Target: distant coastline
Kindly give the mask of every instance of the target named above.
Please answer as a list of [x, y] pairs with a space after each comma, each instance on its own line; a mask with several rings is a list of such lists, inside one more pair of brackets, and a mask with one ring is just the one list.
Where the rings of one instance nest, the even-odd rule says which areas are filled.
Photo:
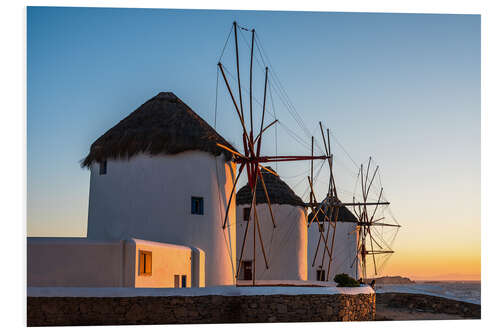
[[455, 284], [476, 284], [474, 283], [480, 284], [482, 280], [474, 279], [442, 279], [444, 280], [436, 279], [417, 279], [413, 280], [407, 277], [399, 276], [383, 276], [385, 277], [370, 278], [366, 278], [364, 282], [369, 282], [368, 283], [375, 279], [376, 284], [442, 284], [446, 283]]
[[462, 283], [473, 284], [475, 283], [480, 284], [481, 282], [481, 280], [415, 280], [415, 283], [435, 284], [452, 283], [456, 284], [457, 283]]
[[370, 279], [366, 279], [367, 282], [373, 280], [375, 281], [376, 285], [381, 284], [413, 284], [416, 282], [406, 277], [398, 276], [384, 276], [386, 277], [381, 277]]

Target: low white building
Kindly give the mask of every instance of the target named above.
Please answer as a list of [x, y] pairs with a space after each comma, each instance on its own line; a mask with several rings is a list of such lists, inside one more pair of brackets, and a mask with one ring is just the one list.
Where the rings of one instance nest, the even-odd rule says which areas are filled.
[[[64, 246], [53, 239], [36, 242], [32, 239], [28, 239], [28, 248], [38, 248], [28, 253], [28, 269], [36, 278], [28, 280], [43, 284], [43, 273], [49, 277], [52, 273], [37, 264], [37, 260], [43, 259], [35, 252], [46, 253], [48, 262], [55, 256], [56, 249], [63, 249], [56, 258], [60, 262], [70, 263], [75, 260], [88, 270], [88, 274], [81, 275], [79, 284], [85, 284], [85, 278], [95, 286], [113, 283], [132, 284], [119, 271], [123, 269], [109, 267], [100, 269], [95, 266], [95, 262], [109, 263], [113, 267], [124, 261], [138, 263], [138, 253], [132, 254], [119, 248], [124, 240], [139, 239], [150, 241], [156, 252], [153, 256], [152, 274], [136, 275], [132, 285], [137, 287], [166, 286], [175, 286], [175, 276], [185, 277], [186, 285], [191, 285], [190, 273], [181, 274], [168, 270], [175, 266], [192, 267], [186, 254], [194, 248], [202, 255], [195, 256], [200, 262], [195, 265], [200, 271], [193, 277], [194, 285], [235, 285], [236, 249], [235, 205], [229, 208], [228, 227], [223, 230], [222, 225], [230, 192], [234, 183], [235, 169], [231, 154], [217, 146], [218, 143], [231, 147], [214, 129], [171, 92], [166, 92], [153, 97], [105, 133], [92, 144], [88, 155], [81, 164], [90, 169], [90, 185], [87, 240], [65, 239]], [[65, 276], [73, 276], [68, 265], [62, 265], [56, 271]], [[178, 255], [170, 255], [174, 249], [185, 249]], [[108, 268], [110, 275], [102, 280], [96, 276], [106, 274]], [[69, 277], [64, 283], [72, 284]], [[142, 241], [141, 246], [146, 247], [146, 241]]]
[[[269, 270], [266, 267], [257, 232], [255, 241], [256, 267], [255, 276], [256, 280], [307, 280], [308, 276], [307, 261], [307, 252], [308, 244], [306, 214], [306, 210], [303, 202], [284, 181], [269, 172], [262, 170], [277, 228], [274, 228], [263, 187], [259, 180], [256, 191], [256, 205], [260, 228], [265, 250], [269, 265]], [[253, 214], [250, 210], [252, 199], [252, 194], [247, 183], [236, 194], [237, 248], [238, 261], [242, 249], [245, 229], [249, 222], [249, 228], [243, 252], [241, 268], [237, 280], [252, 280], [254, 251], [253, 226]]]
[[[357, 259], [357, 252], [358, 234], [356, 229], [358, 220], [344, 205], [339, 210], [336, 227], [332, 262], [330, 265], [330, 281], [336, 274], [345, 273], [357, 279], [359, 278], [359, 262]], [[326, 238], [328, 229], [329, 222], [321, 212], [319, 212], [316, 219], [313, 220], [308, 230], [308, 274], [310, 280], [324, 281], [328, 274], [329, 256], [324, 250], [324, 242], [321, 241], [318, 249], [318, 244], [320, 240], [320, 228], [322, 228], [324, 237]], [[333, 234], [333, 222], [330, 231], [328, 241], [328, 247], [330, 247]], [[312, 221], [313, 213], [308, 214], [308, 221]], [[326, 214], [330, 216], [330, 210], [326, 208]], [[316, 260], [314, 260], [317, 248]]]
[[180, 287], [205, 287], [204, 268], [204, 252], [200, 249], [183, 246], [134, 239], [115, 241], [95, 241], [84, 238], [29, 238], [27, 250], [28, 263], [27, 268], [27, 284], [31, 287], [157, 287], [165, 288]]

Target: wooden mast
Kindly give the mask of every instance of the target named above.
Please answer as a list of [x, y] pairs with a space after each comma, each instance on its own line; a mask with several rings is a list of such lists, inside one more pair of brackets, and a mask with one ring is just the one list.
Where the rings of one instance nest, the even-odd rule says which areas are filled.
[[[311, 159], [310, 184], [311, 189], [310, 194], [310, 198], [309, 202], [311, 203], [313, 202], [312, 198], [313, 180], [314, 180], [313, 173], [313, 166], [314, 160], [311, 158]], [[311, 136], [311, 157], [313, 157], [314, 155], [314, 136]]]
[[[248, 133], [246, 129], [241, 88], [240, 69], [240, 64], [237, 32], [239, 27], [236, 22], [233, 22], [234, 31], [238, 89], [239, 104], [236, 100], [225, 73], [223, 65], [219, 62], [218, 67], [222, 74], [226, 86], [238, 116], [243, 132], [242, 136], [243, 142], [244, 153], [240, 153], [229, 147], [219, 144], [220, 148], [230, 151], [233, 155], [233, 161], [241, 165], [240, 167], [232, 189], [223, 223], [223, 228], [226, 228], [230, 204], [239, 178], [243, 170], [246, 169], [249, 188], [253, 194], [251, 208], [253, 212], [253, 263], [252, 285], [255, 285], [256, 274], [257, 240], [257, 236], [259, 236], [260, 245], [267, 270], [269, 266], [261, 233], [257, 209], [256, 208], [256, 190], [260, 179], [262, 185], [274, 228], [277, 227], [261, 168], [277, 176], [275, 172], [261, 165], [261, 163], [296, 161], [320, 159], [327, 159], [329, 156], [314, 156], [313, 151], [311, 156], [260, 156], [263, 134], [263, 132], [270, 127], [278, 122], [276, 119], [265, 127], [264, 124], [268, 79], [268, 67], [265, 68], [264, 96], [260, 128], [260, 132], [255, 137], [253, 122], [253, 58], [255, 38], [255, 30], [251, 29], [252, 35], [252, 42], [250, 50], [250, 99], [249, 103], [250, 121], [250, 132]], [[236, 274], [236, 278], [238, 277], [241, 267], [250, 221], [249, 220], [246, 226]]]
[[[244, 151], [243, 155], [229, 147], [217, 145], [221, 148], [231, 152], [234, 158], [233, 160], [240, 165], [229, 199], [223, 224], [223, 230], [226, 226], [229, 210], [236, 186], [242, 171], [246, 168], [249, 187], [254, 196], [260, 179], [265, 194], [274, 228], [277, 226], [272, 209], [270, 200], [261, 170], [261, 168], [277, 176], [275, 172], [261, 165], [263, 163], [311, 160], [310, 185], [311, 189], [308, 207], [312, 208], [313, 217], [308, 225], [316, 219], [319, 212], [323, 213], [324, 218], [328, 220], [328, 231], [326, 237], [320, 232], [321, 236], [319, 242], [324, 241], [323, 261], [327, 252], [329, 256], [329, 262], [327, 280], [329, 277], [330, 267], [333, 256], [336, 228], [339, 210], [343, 206], [352, 206], [358, 220], [357, 224], [358, 234], [358, 252], [361, 256], [363, 268], [363, 276], [366, 276], [366, 255], [373, 255], [374, 269], [376, 270], [375, 254], [392, 253], [392, 251], [374, 250], [373, 243], [382, 248], [376, 241], [370, 230], [371, 226], [401, 226], [382, 223], [377, 223], [380, 219], [373, 221], [379, 205], [386, 205], [390, 202], [380, 202], [382, 190], [377, 203], [367, 202], [369, 192], [373, 181], [378, 170], [378, 165], [370, 180], [371, 156], [365, 174], [361, 164], [361, 172], [362, 201], [357, 203], [354, 196], [352, 203], [342, 203], [338, 197], [333, 171], [333, 164], [329, 129], [327, 129], [328, 145], [327, 143], [321, 121], [320, 125], [326, 156], [314, 156], [314, 137], [311, 138], [311, 156], [260, 156], [263, 132], [278, 122], [277, 119], [264, 127], [264, 121], [268, 75], [268, 67], [265, 68], [266, 74], [264, 92], [264, 100], [259, 134], [255, 137], [253, 122], [253, 58], [255, 38], [255, 30], [251, 29], [252, 37], [250, 52], [250, 98], [249, 102], [250, 122], [250, 133], [246, 130], [241, 87], [239, 50], [238, 43], [238, 26], [235, 20], [233, 24], [234, 30], [239, 106], [233, 94], [221, 63], [219, 61], [218, 65], [240, 121], [243, 132], [242, 136]], [[326, 212], [322, 211], [326, 202], [318, 203], [313, 192], [314, 174], [313, 175], [314, 159], [328, 159], [330, 175], [329, 185], [326, 203], [327, 207]], [[260, 230], [260, 226], [257, 214], [255, 198], [250, 208], [254, 210], [254, 242], [253, 285], [255, 285], [256, 263], [256, 237], [258, 232], [264, 259], [266, 263], [266, 268], [269, 268]], [[246, 227], [236, 277], [241, 269], [241, 262], [250, 221]], [[330, 247], [328, 244], [330, 228], [334, 229]], [[370, 218], [368, 214], [368, 205], [369, 206], [376, 206]], [[371, 250], [367, 250], [366, 237], [370, 237]], [[248, 31], [245, 27], [240, 29]]]
[[250, 111], [251, 131], [251, 139], [253, 142], [253, 106], [252, 91], [253, 83], [252, 85], [253, 67], [253, 59], [254, 45], [255, 31], [256, 30], [252, 29], [252, 40], [251, 45], [250, 66], [250, 77], [249, 98]]
[[[312, 208], [311, 218], [308, 226], [316, 220], [319, 212], [323, 212], [323, 208], [326, 204], [328, 214], [323, 213], [325, 218], [329, 223], [329, 227], [326, 233], [326, 239], [321, 229], [317, 245], [314, 258], [312, 265], [315, 266], [316, 259], [321, 242], [325, 242], [321, 264], [321, 269], [324, 269], [324, 259], [328, 252], [330, 258], [326, 276], [327, 282], [330, 278], [330, 271], [334, 253], [334, 247], [336, 235], [336, 224], [338, 220], [339, 209], [344, 206], [352, 206], [357, 218], [357, 222], [350, 222], [356, 224], [356, 229], [352, 231], [357, 233], [357, 254], [353, 263], [357, 261], [359, 255], [361, 258], [362, 277], [366, 277], [366, 255], [372, 255], [375, 274], [377, 274], [377, 267], [375, 255], [382, 254], [393, 253], [393, 250], [383, 250], [383, 247], [376, 240], [373, 236], [371, 230], [371, 226], [378, 226], [401, 227], [397, 224], [379, 223], [383, 218], [374, 220], [378, 207], [382, 205], [389, 205], [388, 201], [381, 201], [382, 195], [382, 189], [376, 202], [368, 202], [369, 193], [380, 166], [377, 166], [372, 174], [371, 169], [372, 157], [369, 158], [368, 166], [365, 171], [363, 164], [361, 166], [359, 175], [361, 180], [362, 198], [361, 202], [357, 202], [354, 195], [352, 203], [343, 203], [338, 199], [333, 169], [330, 135], [329, 128], [326, 129], [326, 138], [321, 121], [320, 124], [321, 133], [325, 150], [328, 157], [330, 176], [328, 187], [327, 197], [323, 203], [318, 203], [314, 196], [313, 185], [311, 180], [308, 181], [311, 188], [310, 195], [310, 202], [308, 206]], [[368, 206], [375, 206], [373, 211], [369, 216], [368, 211]], [[333, 234], [330, 238], [330, 226], [333, 226]], [[375, 244], [380, 249], [376, 251]], [[312, 177], [312, 166], [311, 169], [311, 174], [308, 178]], [[356, 266], [356, 276], [357, 274], [358, 266]], [[327, 242], [331, 243], [329, 246]]]
[[240, 110], [242, 114], [243, 120], [244, 118], [243, 110], [242, 95], [241, 90], [240, 75], [239, 56], [238, 44], [237, 31], [238, 30], [237, 23], [236, 21], [233, 22], [234, 30], [235, 45], [236, 55], [237, 75], [238, 86], [240, 105]]

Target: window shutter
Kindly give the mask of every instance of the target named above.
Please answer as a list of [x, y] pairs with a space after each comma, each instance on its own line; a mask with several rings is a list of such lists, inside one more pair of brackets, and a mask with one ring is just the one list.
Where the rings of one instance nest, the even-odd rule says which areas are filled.
[[139, 275], [152, 275], [152, 253], [151, 251], [147, 251], [139, 250], [139, 267], [138, 271]]
[[149, 252], [149, 254], [146, 254], [146, 273], [151, 274], [152, 272], [152, 256]]

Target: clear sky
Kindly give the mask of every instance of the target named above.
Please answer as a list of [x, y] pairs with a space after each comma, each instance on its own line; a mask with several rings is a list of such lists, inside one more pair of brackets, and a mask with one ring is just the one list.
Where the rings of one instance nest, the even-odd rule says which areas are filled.
[[[216, 65], [233, 20], [244, 26], [256, 29], [262, 46], [290, 99], [308, 129], [319, 139], [318, 121], [329, 127], [336, 139], [332, 141], [337, 184], [342, 200], [351, 200], [358, 166], [372, 156], [380, 167], [383, 185], [393, 213], [403, 226], [394, 245], [395, 253], [385, 267], [384, 274], [398, 274], [417, 278], [480, 279], [480, 15], [437, 15], [231, 11], [64, 8], [29, 7], [27, 19], [27, 107], [27, 228], [29, 236], [86, 236], [89, 183], [89, 170], [79, 168], [79, 161], [87, 155], [91, 142], [159, 91], [172, 91], [214, 127], [217, 76]], [[309, 142], [308, 133], [301, 130], [275, 94], [275, 114], [282, 124], [265, 135], [264, 152], [290, 154], [310, 154], [309, 149], [300, 140]], [[225, 89], [219, 82], [216, 130], [239, 148], [242, 134]], [[278, 165], [279, 174], [300, 195], [306, 193], [307, 162]], [[231, 39], [221, 60], [234, 74], [234, 45]], [[262, 100], [262, 70], [256, 65], [255, 86], [257, 99]], [[324, 194], [326, 175], [322, 169], [316, 192]], [[248, 49], [243, 38], [240, 45], [243, 62], [248, 62]], [[248, 87], [248, 74], [243, 74], [243, 82]], [[299, 136], [299, 141], [292, 138], [288, 130]]]

